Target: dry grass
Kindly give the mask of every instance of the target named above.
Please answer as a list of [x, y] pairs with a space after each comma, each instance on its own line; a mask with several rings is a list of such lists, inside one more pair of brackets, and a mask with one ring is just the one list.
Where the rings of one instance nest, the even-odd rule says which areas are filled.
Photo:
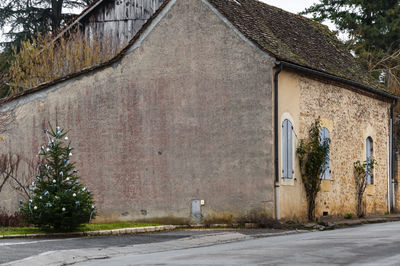
[[75, 73], [87, 68], [98, 65], [111, 59], [125, 46], [116, 38], [112, 36], [104, 36], [100, 37], [96, 36], [88, 37], [80, 31], [76, 30], [68, 35], [68, 37], [60, 37], [57, 41], [53, 41], [51, 35], [38, 35], [37, 39], [23, 41], [19, 52], [13, 47], [13, 53], [16, 59], [11, 64], [8, 77], [12, 93], [14, 93], [35, 87], [41, 84]]

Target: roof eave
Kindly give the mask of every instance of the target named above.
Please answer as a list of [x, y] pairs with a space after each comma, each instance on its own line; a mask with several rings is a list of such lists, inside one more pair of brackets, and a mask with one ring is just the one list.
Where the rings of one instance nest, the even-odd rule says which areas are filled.
[[385, 91], [374, 88], [355, 81], [340, 77], [324, 72], [313, 69], [285, 61], [277, 61], [276, 65], [282, 65], [283, 68], [300, 71], [309, 74], [320, 77], [325, 78], [342, 83], [348, 85], [356, 87], [373, 94], [381, 96], [385, 98], [391, 99], [393, 101], [398, 102], [399, 98], [398, 96], [392, 94]]
[[[35, 93], [42, 90], [47, 89], [52, 86], [71, 80], [85, 74], [95, 71], [100, 70], [113, 64], [117, 62], [129, 52], [129, 51], [140, 38], [142, 35], [153, 22], [154, 20], [164, 9], [172, 0], [165, 0], [158, 10], [153, 14], [135, 35], [130, 41], [125, 48], [124, 48], [117, 54], [114, 57], [107, 61], [97, 65], [80, 70], [82, 71], [72, 73], [66, 76], [63, 76], [45, 83], [37, 85], [37, 86], [11, 95], [5, 98], [0, 98], [0, 105], [10, 102], [24, 96]], [[98, 2], [103, 2], [103, 0], [99, 0]]]

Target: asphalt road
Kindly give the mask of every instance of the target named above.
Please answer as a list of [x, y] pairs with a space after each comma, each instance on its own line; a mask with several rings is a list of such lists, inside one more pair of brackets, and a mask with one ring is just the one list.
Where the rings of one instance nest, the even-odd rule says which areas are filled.
[[[226, 232], [227, 230], [177, 230], [177, 231], [130, 235], [115, 236], [93, 237], [58, 238], [46, 238], [24, 239], [0, 239], [0, 264], [7, 263], [48, 252], [63, 250], [83, 250], [91, 248], [95, 248], [100, 250], [108, 248], [114, 248], [139, 245], [141, 244], [158, 243], [208, 234]], [[241, 230], [241, 232], [248, 235], [253, 234], [271, 232], [279, 232], [279, 230]], [[231, 232], [232, 230], [227, 231]]]
[[18, 260], [45, 252], [61, 250], [83, 249], [90, 248], [96, 248], [119, 247], [131, 245], [150, 243], [155, 243], [174, 240], [192, 236], [194, 234], [201, 234], [200, 230], [192, 232], [188, 231], [177, 231], [175, 232], [166, 232], [154, 234], [125, 235], [119, 236], [91, 237], [59, 238], [47, 238], [25, 239], [6, 239], [0, 240], [0, 263], [4, 263]]
[[[3, 261], [10, 261], [15, 259], [3, 260], [3, 256], [14, 252], [18, 253], [37, 248], [43, 248], [35, 253], [47, 250], [67, 249], [40, 254], [15, 263], [11, 261], [10, 265], [52, 265], [73, 264], [82, 266], [93, 265], [219, 265], [348, 265], [400, 265], [400, 222], [373, 224], [331, 231], [315, 232], [272, 237], [263, 237], [253, 234], [260, 231], [180, 231], [143, 235], [98, 238], [58, 239], [50, 239], [46, 242], [26, 244], [17, 239], [14, 246], [10, 240], [0, 241], [0, 256]], [[47, 241], [44, 239], [28, 241]], [[44, 246], [49, 246], [46, 250]]]
[[323, 265], [400, 265], [400, 222], [375, 224], [338, 230], [318, 232], [275, 237], [252, 239], [236, 242], [195, 248], [171, 249], [167, 251], [130, 254], [102, 260], [93, 260], [85, 262], [78, 265], [108, 265], [198, 265]]

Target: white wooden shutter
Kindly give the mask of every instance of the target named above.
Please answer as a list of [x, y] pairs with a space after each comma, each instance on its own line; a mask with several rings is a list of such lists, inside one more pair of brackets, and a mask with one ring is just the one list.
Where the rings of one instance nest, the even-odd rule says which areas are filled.
[[[330, 177], [330, 151], [324, 165], [325, 170], [321, 174], [321, 179], [329, 179]], [[328, 129], [324, 127], [320, 130], [320, 142], [321, 146], [325, 141], [330, 141], [330, 134]]]
[[[371, 139], [369, 136], [366, 140], [366, 160], [368, 164], [371, 160]], [[370, 168], [366, 169], [367, 171], [367, 176], [366, 174], [367, 181], [366, 179], [367, 183], [367, 184], [371, 184], [371, 175], [369, 169]]]
[[288, 150], [287, 145], [288, 147], [287, 136], [288, 120], [284, 120], [282, 126], [282, 177], [286, 178], [288, 174], [287, 172], [288, 160], [287, 162], [288, 154]]
[[287, 129], [287, 134], [288, 138], [287, 145], [287, 156], [288, 154], [287, 161], [288, 161], [287, 166], [287, 177], [289, 178], [293, 178], [293, 172], [294, 174], [293, 165], [293, 139], [292, 141], [293, 133], [293, 128], [292, 123], [288, 120], [287, 119], [288, 124]]

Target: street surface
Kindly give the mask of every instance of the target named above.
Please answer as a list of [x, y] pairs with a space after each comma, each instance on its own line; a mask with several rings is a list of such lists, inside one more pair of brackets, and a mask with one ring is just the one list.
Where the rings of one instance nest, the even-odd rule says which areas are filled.
[[173, 249], [162, 252], [150, 252], [143, 254], [135, 253], [123, 256], [119, 256], [109, 259], [89, 261], [78, 265], [154, 265], [158, 264], [167, 265], [280, 265], [320, 265], [324, 264], [337, 265], [400, 265], [400, 222], [392, 222], [394, 223], [376, 224], [338, 230], [317, 232], [265, 238], [251, 239], [238, 242], [196, 248], [178, 249]]
[[81, 249], [96, 248], [101, 249], [111, 247], [121, 247], [131, 245], [150, 243], [154, 243], [174, 240], [188, 237], [204, 233], [201, 231], [177, 231], [173, 232], [164, 232], [153, 234], [123, 235], [121, 236], [82, 237], [66, 238], [50, 238], [0, 239], [0, 264], [17, 260], [40, 254], [45, 252], [61, 250]]
[[[0, 239], [0, 264], [3, 264], [48, 252], [63, 250], [84, 250], [92, 248], [99, 250], [113, 247], [114, 248], [138, 245], [140, 244], [157, 243], [210, 234], [227, 232], [231, 232], [234, 230], [178, 230], [176, 231], [130, 235], [112, 236], [61, 238], [40, 238], [8, 239]], [[258, 229], [260, 230], [240, 230], [242, 234], [248, 235], [249, 234], [272, 233], [281, 232], [281, 230]]]
[[[159, 241], [150, 241], [140, 244], [139, 239], [135, 244], [119, 245], [116, 239], [116, 246], [98, 243], [93, 240], [102, 238], [71, 240], [65, 241], [66, 245], [72, 245], [73, 241], [78, 241], [88, 242], [86, 248], [49, 252], [6, 265], [56, 265], [76, 263], [75, 265], [197, 265], [318, 265], [324, 264], [333, 265], [400, 265], [400, 221], [381, 224], [373, 224], [337, 230], [268, 237], [234, 230], [220, 231], [180, 231], [147, 235], [156, 237], [155, 239], [165, 238]], [[0, 243], [0, 255], [4, 256], [4, 248], [7, 247], [10, 253], [12, 249], [17, 252], [25, 250], [29, 244], [9, 245], [3, 239]], [[134, 239], [144, 237], [138, 235], [128, 237]], [[55, 241], [45, 245], [52, 245], [59, 242]], [[93, 244], [98, 245], [95, 249]]]

